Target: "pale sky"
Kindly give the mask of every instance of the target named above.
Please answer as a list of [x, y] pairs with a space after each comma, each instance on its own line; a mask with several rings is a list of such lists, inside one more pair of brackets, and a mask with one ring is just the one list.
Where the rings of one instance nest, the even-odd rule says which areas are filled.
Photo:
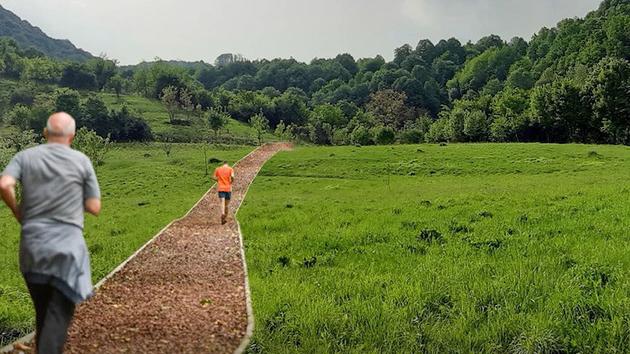
[[413, 46], [422, 38], [428, 38], [435, 42], [455, 36], [463, 43], [469, 40], [475, 41], [488, 34], [497, 34], [507, 40], [517, 35], [529, 40], [542, 26], [553, 27], [561, 19], [569, 17], [582, 17], [599, 6], [600, 0], [338, 0], [0, 0], [0, 4], [41, 29], [53, 38], [69, 39], [77, 46], [97, 55], [104, 53], [124, 64], [132, 64], [157, 57], [190, 61], [201, 60], [212, 63], [218, 55], [227, 52], [240, 53], [249, 59], [293, 58], [307, 62], [316, 57], [330, 57], [347, 52], [358, 58], [381, 54], [388, 60], [392, 58], [394, 49], [408, 42]]

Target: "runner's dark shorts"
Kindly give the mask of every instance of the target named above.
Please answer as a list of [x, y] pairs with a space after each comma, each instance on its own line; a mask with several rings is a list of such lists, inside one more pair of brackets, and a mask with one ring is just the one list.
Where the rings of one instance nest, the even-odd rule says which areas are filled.
[[222, 199], [230, 200], [231, 198], [231, 192], [220, 192], [222, 191], [218, 192], [218, 197]]

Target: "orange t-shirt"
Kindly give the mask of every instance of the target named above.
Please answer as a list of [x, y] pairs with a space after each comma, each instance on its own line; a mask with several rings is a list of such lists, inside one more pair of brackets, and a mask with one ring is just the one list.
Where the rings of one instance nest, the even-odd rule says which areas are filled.
[[231, 192], [231, 179], [233, 176], [233, 169], [226, 165], [222, 165], [224, 166], [219, 167], [215, 170], [214, 175], [217, 180], [218, 184], [218, 192]]

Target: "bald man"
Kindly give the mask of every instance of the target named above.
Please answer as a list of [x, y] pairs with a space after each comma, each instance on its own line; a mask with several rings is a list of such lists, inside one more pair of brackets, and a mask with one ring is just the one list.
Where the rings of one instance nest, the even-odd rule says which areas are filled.
[[[88, 250], [83, 237], [84, 211], [98, 216], [101, 208], [100, 192], [94, 169], [88, 157], [70, 147], [75, 134], [75, 120], [64, 112], [53, 114], [48, 120], [44, 133], [47, 143], [20, 152], [14, 156], [0, 177], [0, 195], [21, 226], [21, 234], [19, 254], [19, 265], [33, 302], [36, 314], [36, 345], [38, 353], [61, 353], [67, 336], [67, 330], [74, 313], [75, 305], [87, 299], [93, 290]], [[20, 204], [16, 199], [15, 188], [18, 180], [22, 186], [22, 199]]]

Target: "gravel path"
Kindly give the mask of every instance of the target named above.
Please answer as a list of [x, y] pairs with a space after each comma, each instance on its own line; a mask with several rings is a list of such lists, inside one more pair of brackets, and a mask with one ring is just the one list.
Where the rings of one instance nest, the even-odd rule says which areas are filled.
[[[220, 224], [220, 214], [216, 192], [213, 187], [186, 216], [170, 225], [159, 236], [97, 290], [95, 296], [77, 308], [77, 312], [70, 331], [66, 348], [66, 353], [233, 353], [245, 338], [248, 323], [247, 300], [239, 228], [232, 215], [225, 226]], [[289, 148], [288, 144], [279, 143], [265, 145], [241, 160], [235, 168], [236, 179], [233, 187], [232, 212], [239, 207], [248, 187], [264, 163], [277, 152]]]

